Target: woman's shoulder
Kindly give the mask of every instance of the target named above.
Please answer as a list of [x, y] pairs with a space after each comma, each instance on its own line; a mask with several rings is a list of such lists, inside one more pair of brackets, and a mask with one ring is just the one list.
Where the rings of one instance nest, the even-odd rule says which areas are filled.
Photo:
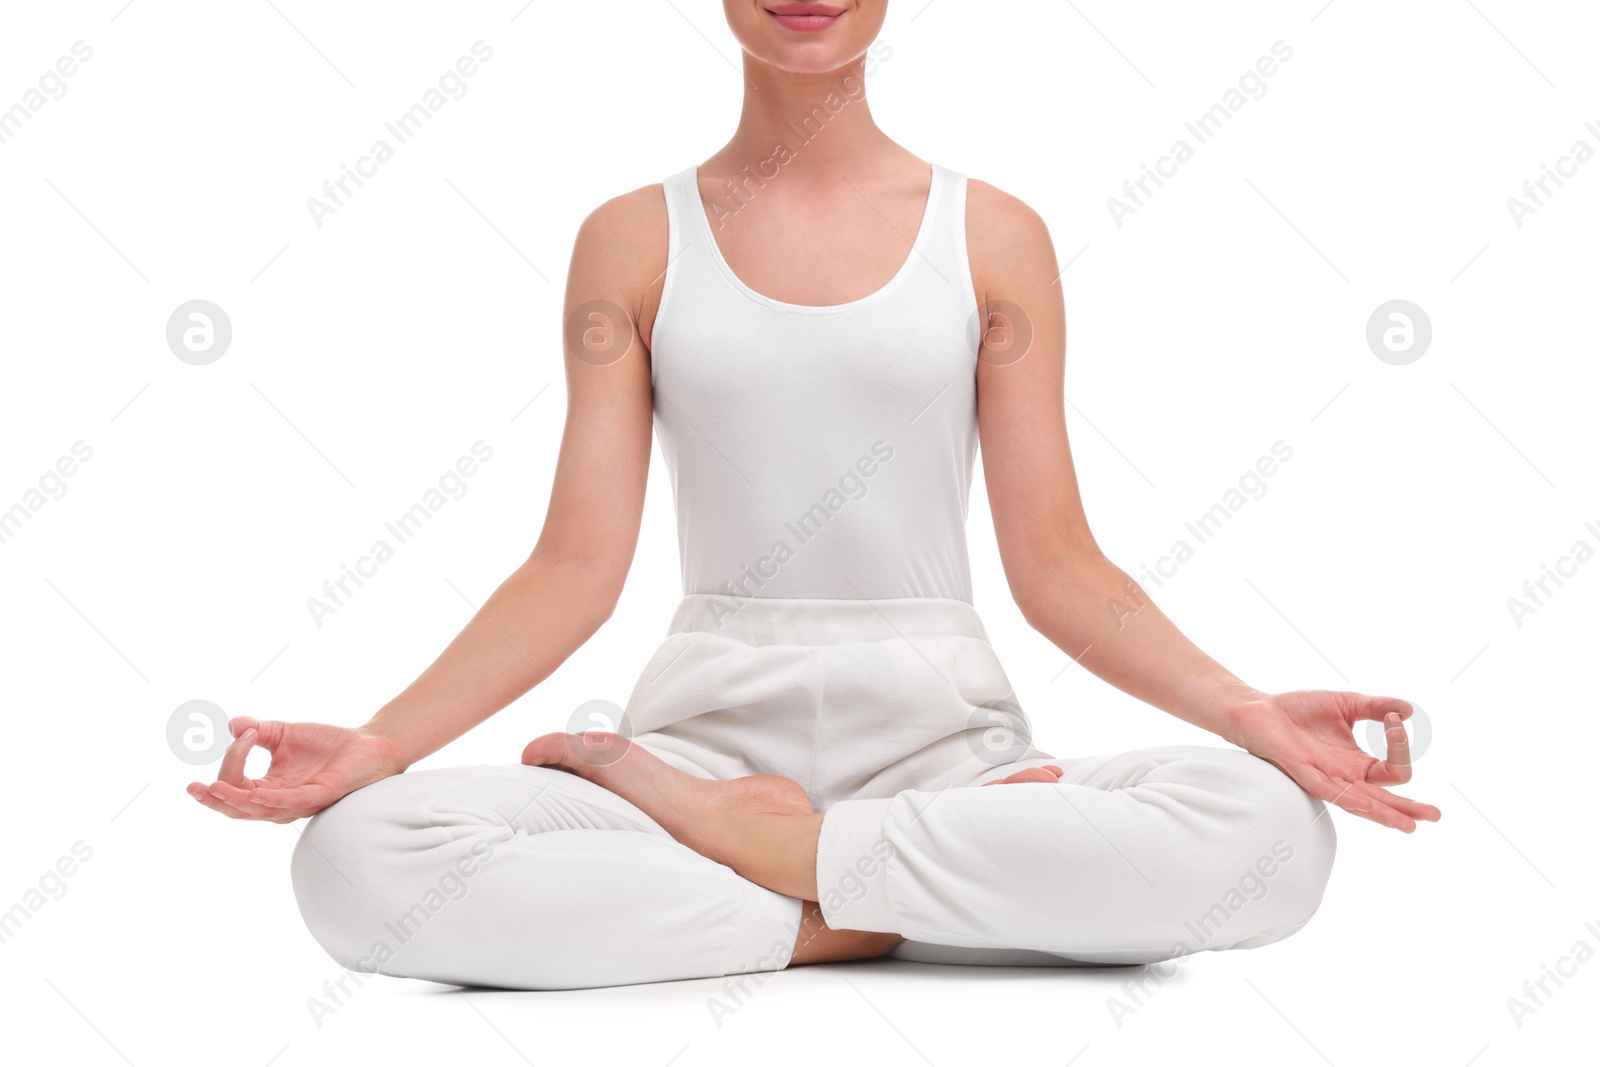
[[573, 260], [602, 271], [625, 288], [631, 283], [642, 283], [646, 288], [663, 270], [668, 254], [668, 221], [662, 182], [656, 182], [613, 197], [593, 208], [580, 224], [574, 245]]
[[991, 288], [984, 281], [999, 281], [995, 273], [1024, 272], [1054, 262], [1054, 253], [1048, 227], [1041, 215], [1022, 199], [987, 182], [969, 177], [967, 181], [966, 230], [969, 261], [981, 289]]
[[967, 181], [967, 216], [970, 229], [973, 223], [1006, 231], [1022, 233], [1032, 230], [1047, 230], [1043, 217], [1021, 198], [988, 182], [968, 176]]
[[663, 182], [656, 182], [610, 198], [591, 210], [579, 228], [579, 241], [589, 238], [611, 243], [632, 242], [649, 246], [657, 237], [664, 248], [667, 231], [667, 216]]

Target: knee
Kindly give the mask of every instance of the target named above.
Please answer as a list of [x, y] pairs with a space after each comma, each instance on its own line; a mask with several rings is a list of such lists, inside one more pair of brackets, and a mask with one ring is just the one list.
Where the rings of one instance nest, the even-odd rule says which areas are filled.
[[1337, 847], [1332, 813], [1275, 765], [1245, 752], [1222, 750], [1217, 753], [1219, 773], [1226, 781], [1225, 810], [1230, 827], [1233, 848], [1227, 849], [1239, 870], [1230, 872], [1249, 907], [1241, 910], [1250, 913], [1249, 929], [1236, 931], [1243, 939], [1232, 947], [1249, 947], [1281, 939], [1303, 927], [1319, 907], [1332, 870]]
[[468, 858], [484, 832], [470, 823], [443, 828], [433, 782], [424, 774], [395, 776], [358, 789], [317, 814], [304, 827], [291, 859], [291, 879], [301, 915], [313, 937], [334, 960], [348, 969], [397, 973], [389, 963], [397, 926], [404, 934], [424, 916], [416, 904], [425, 890], [443, 899], [435, 883], [464, 857]]
[[538, 794], [519, 774], [505, 775], [484, 767], [412, 772], [384, 779], [351, 793], [312, 818], [302, 832], [291, 862], [291, 878], [301, 915], [313, 937], [332, 958], [347, 969], [406, 977], [433, 977], [450, 969], [453, 938], [472, 922], [459, 903], [473, 885], [483, 885], [487, 864], [515, 835], [507, 813], [526, 808]]
[[1235, 758], [1248, 785], [1244, 794], [1252, 809], [1248, 832], [1260, 840], [1269, 839], [1284, 855], [1283, 863], [1298, 866], [1308, 884], [1313, 883], [1320, 889], [1330, 876], [1336, 847], [1336, 839], [1332, 816], [1324, 803], [1313, 797], [1274, 764], [1242, 751]]
[[381, 861], [374, 844], [374, 828], [370, 802], [363, 789], [344, 798], [312, 817], [303, 829], [291, 858], [291, 881], [301, 915], [312, 936], [337, 963], [349, 969], [359, 969], [373, 942], [374, 927], [380, 926], [378, 888], [383, 884]]

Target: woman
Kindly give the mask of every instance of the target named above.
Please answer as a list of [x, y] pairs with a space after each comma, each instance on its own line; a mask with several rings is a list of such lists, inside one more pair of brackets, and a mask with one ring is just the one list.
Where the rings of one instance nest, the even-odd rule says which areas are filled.
[[[1096, 545], [1082, 511], [1062, 414], [1064, 320], [1058, 265], [1042, 219], [1008, 194], [912, 156], [876, 127], [860, 90], [887, 0], [841, 0], [835, 5], [724, 0], [727, 21], [744, 49], [745, 103], [733, 140], [704, 163], [601, 205], [579, 230], [566, 292], [568, 415], [545, 526], [532, 553], [420, 678], [360, 728], [238, 719], [216, 783], [189, 792], [229, 817], [288, 822], [315, 814], [294, 856], [294, 885], [310, 931], [345, 967], [439, 981], [520, 988], [565, 988], [735, 974], [884, 954], [959, 962], [1146, 963], [1197, 951], [1263, 945], [1297, 931], [1318, 907], [1335, 848], [1323, 801], [1406, 833], [1440, 812], [1383, 788], [1410, 779], [1404, 701], [1337, 692], [1261, 693], [1198, 650]], [[597, 630], [615, 607], [636, 545], [654, 422], [674, 482], [685, 596], [631, 696], [622, 732], [547, 735], [528, 744], [519, 766], [402, 771], [529, 691]], [[1239, 747], [1167, 746], [1105, 757], [1054, 759], [1037, 748], [972, 603], [963, 521], [977, 440], [1010, 591], [1030, 624], [1107, 682]], [[1386, 723], [1387, 760], [1366, 756], [1350, 736], [1361, 719]], [[244, 778], [244, 758], [258, 744], [274, 757], [266, 778]]]

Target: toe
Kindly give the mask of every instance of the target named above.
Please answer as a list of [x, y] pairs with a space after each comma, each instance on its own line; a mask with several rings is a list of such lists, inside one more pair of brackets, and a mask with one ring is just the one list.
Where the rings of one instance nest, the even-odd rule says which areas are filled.
[[1028, 768], [1003, 778], [985, 783], [985, 785], [1004, 784], [1033, 783], [1037, 782], [1048, 783], [1054, 783], [1058, 781], [1061, 773], [1058, 768], [1050, 767]]
[[523, 753], [522, 762], [528, 765], [560, 768], [591, 778], [620, 760], [633, 747], [628, 739], [618, 734], [604, 731], [587, 731], [583, 733], [555, 733], [542, 736], [529, 743]]
[[522, 753], [521, 762], [526, 765], [539, 766], [558, 764], [565, 755], [567, 744], [567, 735], [562, 733], [551, 733], [536, 738], [529, 742]]

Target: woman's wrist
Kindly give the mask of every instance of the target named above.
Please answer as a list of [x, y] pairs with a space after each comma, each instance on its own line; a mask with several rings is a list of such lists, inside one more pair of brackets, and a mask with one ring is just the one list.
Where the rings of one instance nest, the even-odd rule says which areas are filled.
[[408, 731], [391, 716], [385, 716], [386, 709], [381, 709], [365, 724], [355, 729], [357, 733], [373, 742], [390, 772], [397, 775], [428, 753], [418, 750]]
[[1245, 739], [1250, 733], [1250, 725], [1266, 706], [1264, 702], [1270, 699], [1269, 694], [1258, 690], [1241, 690], [1217, 710], [1218, 728], [1214, 731], [1225, 740], [1241, 748], [1250, 748]]
[[1183, 718], [1237, 745], [1238, 727], [1242, 718], [1248, 715], [1250, 708], [1267, 698], [1268, 694], [1245, 683], [1232, 675], [1209, 679], [1196, 688]]

